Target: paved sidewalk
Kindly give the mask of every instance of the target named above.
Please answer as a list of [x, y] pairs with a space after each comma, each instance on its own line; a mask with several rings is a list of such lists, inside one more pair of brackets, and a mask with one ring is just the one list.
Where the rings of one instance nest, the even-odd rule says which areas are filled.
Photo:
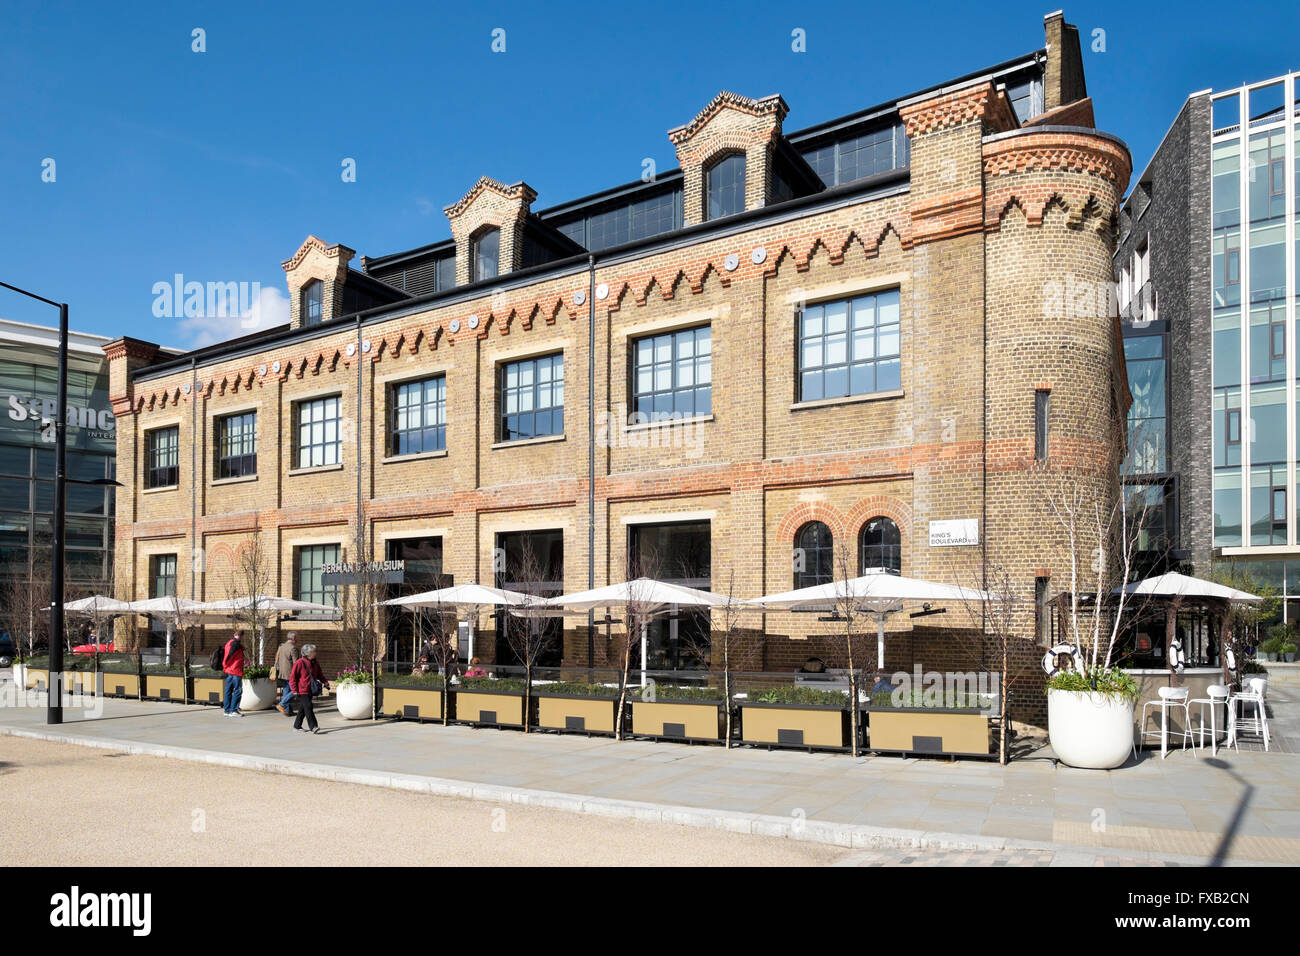
[[[1053, 863], [1300, 863], [1300, 756], [1279, 752], [1172, 752], [1166, 761], [1151, 753], [1115, 772], [1075, 771], [1039, 755], [1002, 768], [990, 762], [866, 757], [682, 745], [394, 722], [345, 722], [325, 703], [320, 736], [293, 734], [288, 720], [272, 710], [229, 720], [217, 708], [107, 700], [95, 720], [70, 709], [63, 727], [46, 728], [44, 708], [0, 706], [0, 732], [241, 767], [479, 799], [796, 838], [872, 850], [918, 847], [959, 851], [1050, 850]], [[1282, 685], [1269, 693], [1280, 727], [1295, 722], [1300, 690]]]

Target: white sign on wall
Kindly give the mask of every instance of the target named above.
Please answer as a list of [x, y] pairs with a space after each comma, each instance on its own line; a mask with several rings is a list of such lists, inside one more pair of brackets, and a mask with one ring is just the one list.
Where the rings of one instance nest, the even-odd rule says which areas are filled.
[[929, 521], [929, 543], [931, 547], [970, 546], [979, 545], [979, 519], [956, 519]]

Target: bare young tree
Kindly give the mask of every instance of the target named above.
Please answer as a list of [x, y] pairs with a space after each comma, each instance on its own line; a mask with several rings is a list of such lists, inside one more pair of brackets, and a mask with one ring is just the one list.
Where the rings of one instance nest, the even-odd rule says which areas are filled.
[[264, 663], [265, 630], [275, 621], [277, 613], [256, 598], [260, 595], [268, 595], [273, 589], [273, 573], [269, 557], [263, 544], [260, 525], [255, 524], [248, 540], [236, 553], [235, 565], [227, 582], [227, 597], [231, 599], [250, 598], [247, 604], [232, 612], [236, 625], [244, 627], [252, 639], [255, 635], [257, 642], [257, 660], [259, 665]]
[[[735, 592], [735, 572], [733, 568], [729, 573], [725, 601], [717, 610], [721, 627], [718, 631], [711, 633], [713, 649], [720, 658], [719, 662], [722, 679], [725, 721], [724, 746], [728, 749], [732, 748], [734, 676], [736, 670], [752, 666], [752, 645], [745, 645], [740, 633], [740, 623], [743, 607]], [[713, 655], [709, 663], [713, 666]]]
[[624, 602], [624, 627], [622, 633], [613, 639], [620, 666], [619, 685], [615, 733], [617, 741], [625, 739], [625, 717], [630, 671], [634, 653], [638, 651], [645, 639], [650, 623], [658, 609], [650, 603], [652, 584], [659, 572], [658, 558], [653, 552], [629, 559], [628, 587]]
[[973, 629], [978, 636], [978, 648], [971, 649], [975, 665], [982, 670], [988, 670], [985, 653], [991, 646], [1000, 674], [998, 684], [999, 730], [998, 754], [1000, 764], [1005, 765], [1009, 758], [1009, 705], [1011, 685], [1027, 671], [1012, 674], [1013, 652], [1020, 647], [1030, 651], [1034, 645], [1033, 636], [1026, 636], [1018, 616], [1019, 606], [1011, 573], [999, 563], [982, 567], [984, 561], [977, 559], [969, 570], [967, 587], [984, 592], [986, 596], [978, 601], [962, 602]]
[[355, 535], [353, 557], [358, 569], [348, 583], [340, 585], [340, 633], [341, 643], [347, 660], [364, 669], [372, 669], [374, 661], [381, 660], [386, 649], [380, 635], [384, 609], [377, 603], [384, 599], [386, 586], [385, 574], [370, 557], [372, 536], [367, 526], [362, 524]]
[[33, 542], [25, 561], [6, 563], [0, 583], [0, 610], [6, 630], [13, 636], [20, 661], [33, 655], [38, 647], [49, 643], [49, 613], [45, 609], [49, 604], [51, 589], [50, 549], [47, 542]]
[[[1129, 499], [1121, 487], [1114, 496], [1102, 483], [1108, 480], [1092, 474], [1062, 472], [1047, 496], [1047, 505], [1065, 539], [1069, 564], [1067, 607], [1063, 616], [1067, 639], [1080, 650], [1087, 675], [1111, 668], [1130, 598], [1125, 589], [1134, 580], [1143, 515], [1130, 512]], [[1094, 596], [1090, 608], [1084, 605], [1083, 590], [1090, 589]]]
[[452, 680], [458, 663], [459, 651], [456, 637], [457, 613], [455, 606], [439, 602], [430, 606], [415, 609], [414, 628], [417, 636], [422, 638], [420, 658], [425, 658], [437, 667], [443, 677], [443, 691], [441, 695], [441, 719], [444, 726], [449, 723], [449, 704]]
[[848, 670], [848, 693], [850, 713], [851, 755], [856, 758], [860, 752], [861, 705], [859, 699], [858, 666], [874, 662], [874, 668], [883, 667], [883, 661], [875, 661], [876, 653], [864, 647], [864, 636], [859, 627], [866, 616], [861, 609], [858, 599], [852, 594], [848, 582], [858, 576], [854, 572], [854, 557], [847, 543], [837, 540], [834, 549], [834, 604], [833, 617], [843, 630], [843, 640]]
[[549, 613], [541, 604], [542, 583], [546, 578], [546, 569], [532, 547], [525, 545], [515, 575], [517, 589], [537, 597], [537, 603], [529, 603], [507, 608], [503, 616], [504, 632], [507, 645], [524, 668], [525, 693], [524, 702], [524, 732], [529, 733], [531, 726], [530, 718], [534, 670], [541, 657], [551, 649], [554, 639], [546, 625]]

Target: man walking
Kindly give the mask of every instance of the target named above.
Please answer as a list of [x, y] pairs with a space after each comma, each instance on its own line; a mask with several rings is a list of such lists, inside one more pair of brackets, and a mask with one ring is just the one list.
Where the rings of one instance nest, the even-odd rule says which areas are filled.
[[299, 658], [295, 632], [289, 632], [278, 649], [275, 664], [277, 688], [282, 694], [276, 708], [279, 712], [287, 716], [291, 715], [291, 703], [294, 696], [290, 681], [294, 662]]
[[242, 696], [242, 686], [244, 671], [243, 629], [239, 629], [225, 646], [223, 669], [225, 675], [225, 691], [223, 703], [223, 710], [226, 717], [242, 717], [239, 707]]

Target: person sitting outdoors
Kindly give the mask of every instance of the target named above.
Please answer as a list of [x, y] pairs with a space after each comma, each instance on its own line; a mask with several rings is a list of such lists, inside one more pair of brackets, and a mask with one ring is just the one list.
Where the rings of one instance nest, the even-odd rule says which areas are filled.
[[480, 677], [488, 677], [487, 670], [480, 666], [480, 658], [474, 657], [470, 662], [470, 666], [465, 672], [463, 676], [467, 678]]

